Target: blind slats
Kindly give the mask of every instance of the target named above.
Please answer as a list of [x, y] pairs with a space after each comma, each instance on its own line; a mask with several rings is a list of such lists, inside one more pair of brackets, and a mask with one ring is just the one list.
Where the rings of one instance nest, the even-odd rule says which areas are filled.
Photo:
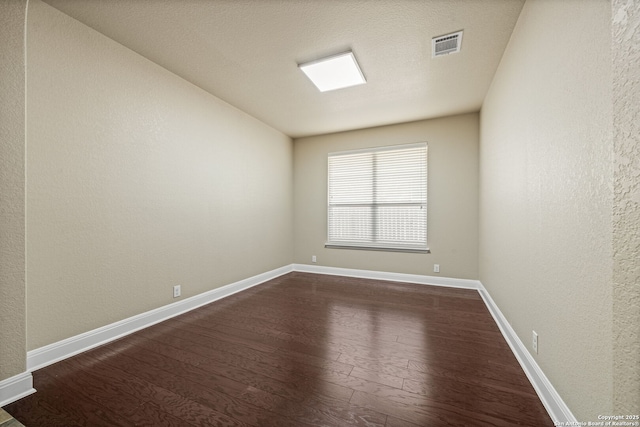
[[328, 180], [328, 244], [334, 245], [357, 246], [396, 249], [427, 249], [427, 143], [385, 147], [354, 152], [333, 153], [328, 156], [329, 173]]

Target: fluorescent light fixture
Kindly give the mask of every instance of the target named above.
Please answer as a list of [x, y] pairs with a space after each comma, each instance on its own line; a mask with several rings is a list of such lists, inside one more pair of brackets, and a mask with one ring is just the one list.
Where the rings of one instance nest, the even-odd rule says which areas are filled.
[[299, 65], [299, 67], [316, 86], [322, 92], [349, 87], [366, 83], [365, 79], [352, 52], [348, 52], [315, 61]]

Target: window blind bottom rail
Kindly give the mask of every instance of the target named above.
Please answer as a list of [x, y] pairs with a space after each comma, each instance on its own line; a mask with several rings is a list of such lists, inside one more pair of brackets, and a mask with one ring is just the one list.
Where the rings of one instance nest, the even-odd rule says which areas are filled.
[[369, 246], [363, 246], [345, 245], [325, 243], [325, 248], [336, 249], [343, 249], [364, 250], [377, 251], [394, 252], [417, 253], [431, 253], [430, 249], [406, 248], [381, 247]]

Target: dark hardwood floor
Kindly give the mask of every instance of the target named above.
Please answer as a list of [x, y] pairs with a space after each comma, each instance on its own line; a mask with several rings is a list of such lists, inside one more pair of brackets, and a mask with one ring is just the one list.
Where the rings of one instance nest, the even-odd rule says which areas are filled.
[[50, 426], [366, 426], [408, 427], [423, 426], [553, 426], [552, 422], [476, 291], [301, 273], [292, 273], [32, 373], [37, 392], [4, 408], [27, 427]]

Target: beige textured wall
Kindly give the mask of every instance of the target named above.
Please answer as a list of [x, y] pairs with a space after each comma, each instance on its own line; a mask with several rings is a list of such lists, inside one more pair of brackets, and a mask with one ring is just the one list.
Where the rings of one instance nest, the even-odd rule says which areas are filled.
[[525, 4], [481, 111], [480, 166], [480, 279], [530, 352], [532, 329], [539, 333], [539, 354], [533, 356], [579, 421], [596, 420], [598, 415], [612, 412], [612, 221], [613, 183], [610, 30], [611, 10], [609, 2], [600, 0], [535, 0]]
[[291, 263], [293, 254], [292, 219], [292, 142], [289, 138], [38, 0], [33, 0], [29, 7], [28, 40], [27, 262], [28, 282], [28, 349], [33, 349], [172, 302], [172, 285], [181, 284], [184, 298]]
[[26, 0], [8, 0], [0, 2], [0, 105], [0, 381], [24, 371], [26, 367], [25, 324], [26, 309], [25, 292], [25, 53], [24, 32], [26, 16]]
[[613, 225], [614, 279], [614, 405], [616, 413], [640, 414], [640, 201], [640, 2], [632, 0], [612, 0], [613, 111], [614, 185]]
[[[317, 255], [317, 265], [427, 275], [433, 275], [433, 263], [440, 264], [440, 276], [477, 280], [478, 215], [478, 113], [444, 118], [298, 139], [294, 141], [295, 263], [311, 264], [311, 255]], [[327, 153], [335, 151], [418, 142], [428, 141], [428, 243], [432, 254], [419, 254], [323, 248], [326, 241], [327, 165]]]

